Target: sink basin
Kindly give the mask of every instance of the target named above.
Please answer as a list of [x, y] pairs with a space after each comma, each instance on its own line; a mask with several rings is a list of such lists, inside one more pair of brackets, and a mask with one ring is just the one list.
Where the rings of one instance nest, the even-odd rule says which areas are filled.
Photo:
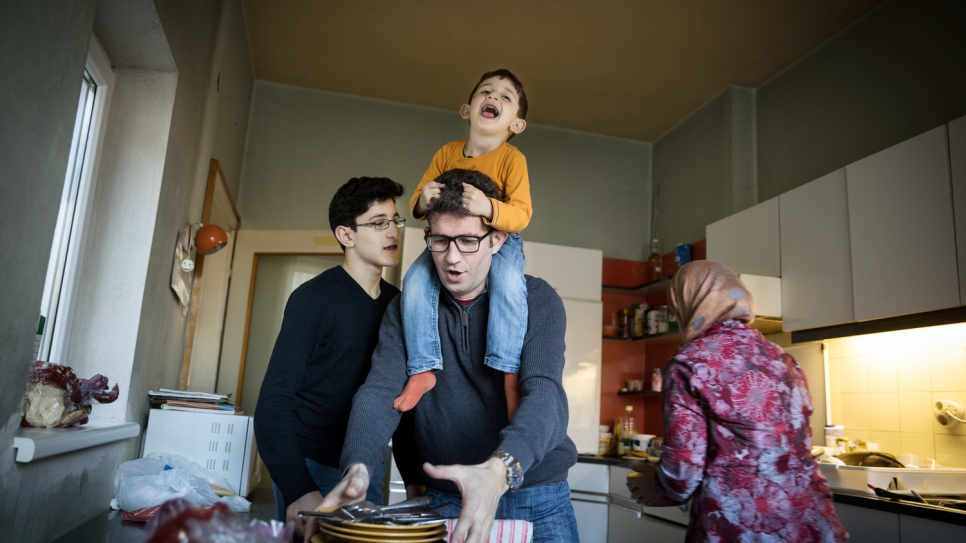
[[832, 489], [874, 494], [868, 485], [885, 489], [906, 490], [914, 490], [921, 493], [959, 493], [966, 494], [966, 469], [956, 468], [930, 469], [887, 468], [825, 464], [819, 464], [820, 471]]

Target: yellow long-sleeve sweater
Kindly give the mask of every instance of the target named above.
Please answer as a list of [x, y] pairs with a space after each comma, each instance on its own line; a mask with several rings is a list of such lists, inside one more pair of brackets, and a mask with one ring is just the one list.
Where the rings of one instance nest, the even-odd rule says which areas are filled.
[[532, 215], [529, 179], [525, 156], [515, 147], [505, 142], [495, 149], [481, 156], [470, 158], [463, 157], [463, 147], [467, 140], [460, 140], [446, 144], [435, 154], [429, 167], [420, 181], [410, 201], [410, 210], [416, 219], [425, 219], [415, 214], [415, 207], [425, 184], [436, 179], [439, 175], [448, 170], [458, 168], [478, 171], [487, 175], [496, 183], [503, 196], [502, 201], [491, 198], [493, 209], [492, 221], [483, 221], [496, 229], [512, 233], [517, 233], [523, 230], [528, 224]]

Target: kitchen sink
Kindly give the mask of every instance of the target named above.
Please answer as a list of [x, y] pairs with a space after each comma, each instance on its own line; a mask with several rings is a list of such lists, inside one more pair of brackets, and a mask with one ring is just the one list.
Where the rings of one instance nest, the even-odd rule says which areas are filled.
[[956, 468], [926, 469], [898, 468], [885, 468], [828, 464], [819, 463], [819, 468], [832, 490], [845, 490], [875, 495], [869, 485], [880, 488], [901, 491], [915, 491], [921, 494], [938, 494], [960, 496], [966, 496], [966, 469]]

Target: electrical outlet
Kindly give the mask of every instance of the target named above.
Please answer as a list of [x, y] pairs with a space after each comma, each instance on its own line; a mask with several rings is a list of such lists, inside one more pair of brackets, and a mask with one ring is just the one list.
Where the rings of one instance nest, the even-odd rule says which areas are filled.
[[934, 403], [933, 408], [937, 422], [944, 427], [949, 428], [956, 426], [965, 413], [961, 404], [955, 401], [946, 399], [940, 399]]

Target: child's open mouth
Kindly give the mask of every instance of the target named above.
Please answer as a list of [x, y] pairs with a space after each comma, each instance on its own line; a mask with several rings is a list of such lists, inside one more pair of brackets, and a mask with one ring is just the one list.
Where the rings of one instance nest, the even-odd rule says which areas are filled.
[[499, 117], [500, 113], [498, 109], [494, 106], [487, 104], [482, 106], [481, 111], [481, 115], [486, 118], [494, 119]]

